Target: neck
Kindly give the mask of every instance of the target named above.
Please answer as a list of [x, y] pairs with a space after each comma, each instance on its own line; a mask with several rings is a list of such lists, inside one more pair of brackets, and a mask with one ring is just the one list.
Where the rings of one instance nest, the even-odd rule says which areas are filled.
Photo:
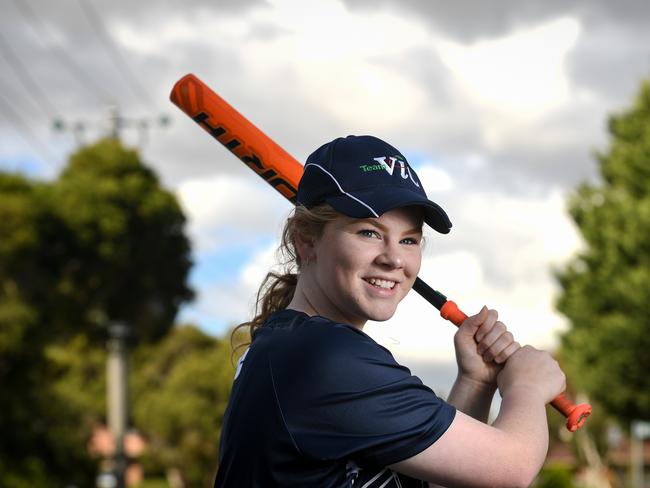
[[323, 293], [310, 277], [309, 272], [304, 272], [299, 274], [296, 289], [293, 297], [287, 308], [303, 312], [310, 316], [321, 316], [340, 323], [348, 324], [362, 331], [365, 322], [358, 323], [342, 314]]
[[287, 308], [303, 312], [310, 316], [320, 315], [316, 307], [312, 304], [300, 283], [301, 281], [299, 277], [297, 286], [293, 297]]

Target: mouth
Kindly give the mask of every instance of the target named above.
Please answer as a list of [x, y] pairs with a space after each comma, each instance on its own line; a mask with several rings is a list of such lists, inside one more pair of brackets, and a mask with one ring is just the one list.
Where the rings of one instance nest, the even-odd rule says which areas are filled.
[[389, 280], [377, 278], [364, 278], [364, 280], [373, 286], [378, 288], [390, 290], [394, 289], [394, 288], [397, 283], [398, 282]]

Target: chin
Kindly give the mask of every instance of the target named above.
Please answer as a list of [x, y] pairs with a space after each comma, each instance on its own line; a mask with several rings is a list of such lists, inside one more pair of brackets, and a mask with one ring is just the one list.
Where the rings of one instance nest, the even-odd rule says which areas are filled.
[[380, 311], [374, 310], [372, 313], [368, 314], [368, 320], [379, 322], [383, 322], [388, 320], [392, 318], [393, 317], [395, 313], [395, 309], [388, 311]]

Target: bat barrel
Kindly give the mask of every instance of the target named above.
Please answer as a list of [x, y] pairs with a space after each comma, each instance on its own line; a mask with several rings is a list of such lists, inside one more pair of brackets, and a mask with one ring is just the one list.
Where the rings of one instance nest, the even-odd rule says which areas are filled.
[[267, 182], [294, 204], [298, 185], [304, 169], [300, 163], [233, 107], [193, 74], [187, 74], [175, 83], [170, 96], [170, 100], [214, 138], [223, 145]]

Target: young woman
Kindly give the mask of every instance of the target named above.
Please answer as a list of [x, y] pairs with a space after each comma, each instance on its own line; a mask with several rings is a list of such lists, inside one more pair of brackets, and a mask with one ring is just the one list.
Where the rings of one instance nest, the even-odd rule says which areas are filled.
[[[564, 376], [551, 356], [528, 346], [520, 347], [493, 310], [483, 309], [462, 324], [454, 338], [459, 374], [445, 402], [362, 330], [367, 320], [388, 321], [412, 286], [420, 268], [423, 223], [446, 235], [452, 226], [443, 208], [428, 199], [416, 174], [396, 148], [372, 136], [348, 136], [323, 145], [308, 158], [299, 187], [297, 207], [285, 226], [282, 246], [293, 266], [285, 275], [269, 274], [259, 291], [257, 317], [242, 325], [250, 328], [252, 342], [239, 363], [222, 428], [216, 487], [406, 487], [437, 486], [488, 487], [529, 486], [543, 464], [549, 440], [544, 406], [564, 389]], [[501, 410], [492, 425], [485, 424], [496, 387], [502, 396]]]

